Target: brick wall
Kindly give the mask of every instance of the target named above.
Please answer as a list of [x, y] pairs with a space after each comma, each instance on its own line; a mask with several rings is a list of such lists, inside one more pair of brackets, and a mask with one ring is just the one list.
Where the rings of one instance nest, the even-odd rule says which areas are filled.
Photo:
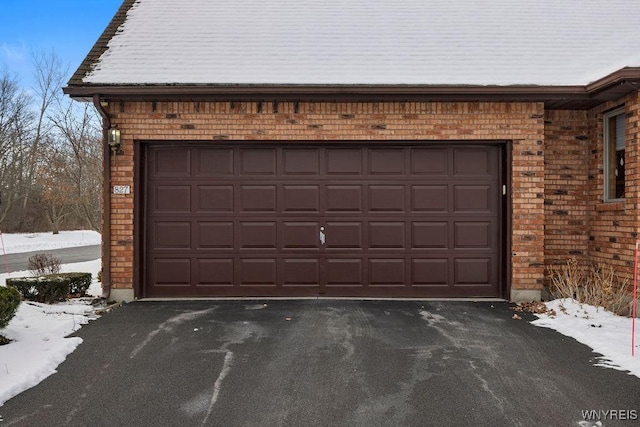
[[543, 281], [544, 173], [544, 108], [542, 103], [419, 103], [239, 102], [115, 102], [108, 106], [112, 122], [121, 129], [125, 153], [112, 159], [112, 185], [131, 185], [132, 195], [113, 195], [111, 206], [111, 269], [112, 288], [131, 289], [133, 280], [133, 195], [137, 190], [134, 186], [134, 140], [158, 140], [215, 141], [278, 140], [320, 141], [327, 140], [424, 140], [426, 144], [431, 140], [512, 140], [512, 266], [511, 289], [540, 290]]
[[[608, 102], [593, 109], [588, 112], [589, 130], [589, 147], [588, 220], [589, 224], [588, 243], [589, 260], [615, 265], [617, 271], [631, 279], [633, 271], [633, 254], [636, 240], [638, 236], [639, 216], [638, 207], [640, 191], [639, 156], [638, 146], [640, 142], [639, 126], [640, 120], [640, 92], [636, 92], [616, 101]], [[604, 202], [603, 151], [603, 112], [625, 105], [626, 121], [625, 179], [625, 200], [620, 202]]]
[[576, 258], [582, 265], [588, 260], [588, 215], [587, 198], [589, 153], [589, 130], [586, 111], [545, 111], [545, 232], [544, 239], [545, 265], [565, 262], [570, 258]]

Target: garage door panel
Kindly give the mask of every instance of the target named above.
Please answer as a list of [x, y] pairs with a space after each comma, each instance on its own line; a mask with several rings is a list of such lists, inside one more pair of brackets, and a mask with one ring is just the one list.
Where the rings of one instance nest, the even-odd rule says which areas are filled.
[[363, 185], [326, 185], [326, 207], [325, 211], [328, 213], [340, 212], [363, 213]]
[[372, 212], [391, 212], [400, 213], [405, 211], [405, 185], [372, 185], [368, 187], [369, 197], [369, 210]]
[[228, 250], [234, 248], [234, 223], [230, 221], [209, 221], [205, 222], [197, 222], [197, 238], [198, 240], [197, 249], [224, 249]]
[[449, 245], [449, 223], [446, 221], [435, 221], [425, 222], [417, 221], [412, 223], [412, 249], [435, 249], [440, 250], [447, 249]]
[[196, 176], [201, 177], [232, 177], [234, 174], [234, 151], [230, 148], [201, 148], [193, 150], [196, 154], [198, 168], [197, 169]]
[[156, 258], [152, 260], [152, 274], [155, 280], [156, 286], [178, 286], [187, 287], [191, 286], [191, 258]]
[[491, 233], [491, 222], [488, 221], [484, 222], [454, 222], [454, 235], [455, 249], [491, 249], [493, 245]]
[[274, 222], [240, 222], [239, 227], [240, 242], [239, 247], [241, 249], [277, 249], [277, 224]]
[[495, 176], [496, 164], [494, 155], [492, 155], [494, 147], [466, 147], [464, 148], [457, 148], [453, 150], [454, 176], [482, 176], [490, 178]]
[[211, 259], [206, 258], [202, 259], [197, 259], [197, 286], [207, 286], [224, 287], [228, 288], [235, 286], [234, 273], [234, 261], [232, 258], [222, 259]]
[[283, 208], [284, 212], [295, 212], [316, 213], [320, 213], [320, 189], [319, 185], [282, 185], [283, 199]]
[[454, 264], [454, 273], [455, 279], [454, 286], [465, 285], [491, 285], [492, 281], [492, 266], [494, 262], [493, 258], [488, 257], [486, 258], [463, 258], [455, 259]]
[[239, 260], [240, 280], [239, 286], [256, 286], [277, 287], [277, 259], [258, 259], [244, 258]]
[[175, 213], [190, 214], [191, 210], [191, 187], [187, 185], [158, 185], [155, 189], [153, 208], [152, 214], [164, 214]]
[[319, 249], [319, 236], [320, 224], [317, 222], [293, 222], [285, 221], [282, 225], [283, 229], [282, 232], [284, 249]]
[[202, 213], [210, 212], [213, 213], [232, 213], [234, 210], [234, 187], [231, 185], [218, 185], [214, 186], [210, 185], [197, 185], [197, 210]]
[[330, 176], [335, 175], [363, 175], [363, 150], [359, 148], [327, 148], [325, 151], [325, 159], [326, 175]]
[[369, 150], [369, 174], [374, 176], [379, 175], [405, 175], [405, 161], [406, 149], [402, 148], [387, 149], [373, 149]]
[[405, 276], [406, 268], [405, 263], [405, 259], [393, 259], [375, 258], [373, 259], [369, 259], [368, 266], [371, 286], [404, 286], [408, 283]]
[[320, 169], [320, 153], [318, 149], [314, 148], [309, 149], [295, 148], [285, 148], [282, 150], [283, 156], [283, 171], [284, 175], [296, 175], [315, 176], [319, 175]]
[[447, 213], [449, 209], [449, 187], [446, 185], [413, 185], [411, 188], [411, 211], [417, 213], [431, 212], [442, 213]]
[[152, 155], [153, 157], [152, 162], [153, 166], [150, 170], [152, 173], [152, 178], [162, 179], [163, 178], [189, 178], [191, 175], [191, 156], [190, 151], [185, 150], [181, 147], [170, 148], [164, 147], [153, 151]]
[[283, 277], [282, 282], [283, 286], [320, 286], [320, 261], [317, 259], [298, 259], [286, 258], [282, 260], [281, 269]]
[[192, 245], [191, 238], [191, 223], [182, 221], [171, 221], [167, 222], [163, 221], [159, 221], [155, 223], [155, 240], [153, 244], [155, 249], [190, 249]]
[[276, 148], [240, 148], [240, 175], [254, 175], [275, 176], [277, 173], [277, 163]]
[[386, 222], [371, 221], [368, 228], [369, 234], [369, 248], [376, 249], [401, 249], [405, 248], [406, 239], [405, 232], [405, 222], [385, 221]]
[[351, 287], [361, 287], [363, 284], [363, 263], [361, 258], [328, 258], [324, 264], [326, 277], [326, 287], [340, 287], [344, 286]]
[[449, 174], [449, 158], [450, 148], [442, 147], [432, 147], [428, 148], [411, 148], [411, 173], [414, 175], [428, 175], [429, 179], [439, 178], [437, 177], [447, 178]]
[[498, 191], [491, 185], [454, 185], [454, 211], [458, 213], [468, 213], [472, 212], [478, 214], [482, 213], [486, 214], [490, 214], [496, 210], [492, 207], [495, 197], [491, 197], [492, 192]]
[[411, 260], [411, 265], [412, 285], [417, 286], [449, 286], [449, 259], [447, 258], [441, 259], [415, 258]]
[[254, 212], [275, 213], [277, 209], [277, 189], [275, 185], [240, 185], [240, 203], [239, 212]]
[[502, 247], [500, 149], [496, 146], [463, 143], [449, 144], [418, 143], [411, 145], [364, 143], [279, 144], [271, 141], [253, 145], [218, 143], [209, 145], [193, 143], [182, 146], [143, 145], [145, 166], [143, 207], [145, 216], [144, 235], [143, 296], [398, 296], [409, 297], [500, 296]]
[[340, 250], [350, 249], [349, 250], [363, 250], [363, 223], [354, 221], [332, 221], [327, 223], [325, 230], [326, 239], [325, 248], [329, 250], [335, 249]]

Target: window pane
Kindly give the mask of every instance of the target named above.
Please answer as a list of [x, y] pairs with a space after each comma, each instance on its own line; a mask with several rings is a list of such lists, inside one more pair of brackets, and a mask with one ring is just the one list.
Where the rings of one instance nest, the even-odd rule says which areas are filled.
[[615, 183], [615, 198], [624, 198], [625, 180], [624, 178], [625, 174], [625, 170], [624, 159], [625, 149], [621, 150], [616, 150], [616, 168], [615, 172], [616, 176]]
[[615, 117], [615, 134], [616, 150], [625, 150], [625, 118], [624, 114], [620, 114]]
[[610, 199], [617, 198], [624, 198], [625, 180], [625, 115], [623, 113], [606, 117], [606, 124], [607, 132], [605, 135], [605, 146], [607, 162], [605, 170], [607, 187], [606, 190], [606, 197]]

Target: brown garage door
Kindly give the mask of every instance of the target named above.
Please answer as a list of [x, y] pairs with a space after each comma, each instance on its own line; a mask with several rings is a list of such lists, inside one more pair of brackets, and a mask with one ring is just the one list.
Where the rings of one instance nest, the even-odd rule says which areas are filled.
[[261, 144], [252, 146], [148, 145], [145, 150], [146, 172], [144, 296], [150, 297], [171, 296], [425, 296], [429, 297], [500, 296], [501, 212], [500, 147], [492, 145], [367, 146], [351, 145], [302, 146]]

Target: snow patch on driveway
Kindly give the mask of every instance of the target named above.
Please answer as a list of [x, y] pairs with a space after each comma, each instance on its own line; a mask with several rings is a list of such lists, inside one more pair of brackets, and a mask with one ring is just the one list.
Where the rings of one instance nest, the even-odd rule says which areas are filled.
[[[632, 319], [616, 315], [603, 309], [586, 304], [581, 304], [571, 299], [559, 299], [545, 303], [548, 309], [556, 311], [555, 317], [548, 314], [538, 314], [539, 319], [530, 323], [537, 326], [553, 329], [582, 343], [592, 348], [594, 352], [602, 354], [596, 366], [612, 368], [628, 372], [640, 378], [640, 339], [636, 335], [635, 346], [635, 357], [631, 357], [631, 339]], [[640, 329], [640, 321], [638, 325]]]
[[52, 306], [44, 304], [22, 303], [15, 316], [6, 328], [2, 329], [2, 334], [14, 342], [0, 347], [0, 406], [12, 397], [36, 385], [50, 375], [56, 372], [56, 368], [83, 340], [77, 337], [64, 338], [68, 335], [76, 331], [90, 320], [94, 309], [90, 306], [69, 304]]

